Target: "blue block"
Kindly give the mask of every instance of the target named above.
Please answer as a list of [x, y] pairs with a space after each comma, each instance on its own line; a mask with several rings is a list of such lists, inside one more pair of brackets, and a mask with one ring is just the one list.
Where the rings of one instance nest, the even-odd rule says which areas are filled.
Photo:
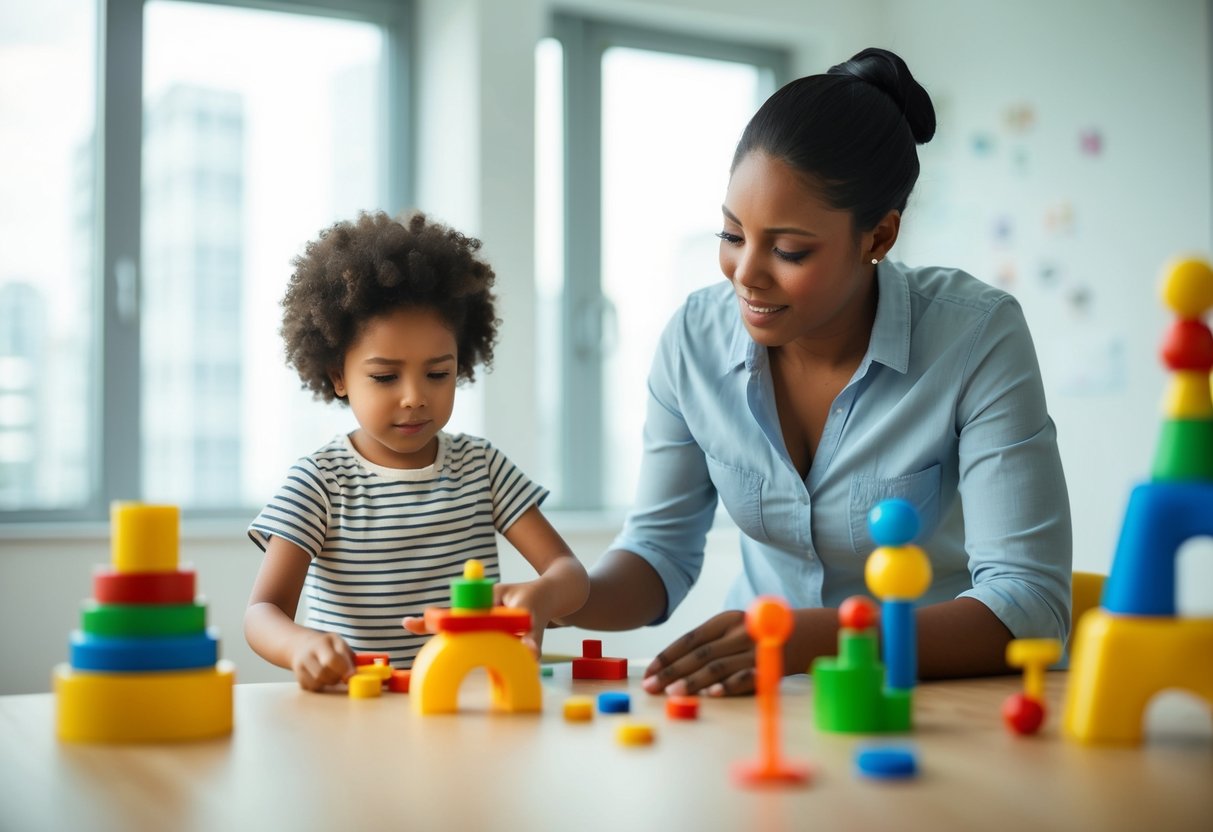
[[916, 685], [916, 624], [913, 601], [887, 601], [882, 602], [881, 620], [883, 657], [886, 670], [886, 688], [908, 690]]
[[601, 713], [630, 713], [630, 695], [625, 693], [613, 692], [607, 692], [599, 695], [597, 699], [598, 709]]
[[73, 630], [70, 642], [70, 663], [73, 669], [103, 671], [145, 671], [190, 669], [214, 666], [218, 659], [218, 631], [211, 627], [206, 633], [181, 636], [136, 638], [128, 637], [104, 637]]
[[1104, 585], [1102, 605], [1107, 611], [1118, 614], [1173, 617], [1176, 613], [1176, 571], [1178, 550], [1189, 539], [1204, 535], [1213, 536], [1213, 483], [1197, 482], [1154, 482], [1136, 487], [1131, 493], [1111, 571]]
[[856, 771], [863, 776], [880, 779], [897, 779], [914, 777], [917, 773], [917, 758], [911, 749], [902, 748], [880, 747], [882, 748], [860, 748], [855, 755]]

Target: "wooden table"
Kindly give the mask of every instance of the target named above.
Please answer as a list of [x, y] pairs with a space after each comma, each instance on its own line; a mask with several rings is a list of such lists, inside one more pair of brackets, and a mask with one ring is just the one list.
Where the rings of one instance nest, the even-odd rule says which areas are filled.
[[[757, 717], [753, 698], [703, 700], [698, 722], [667, 721], [662, 699], [643, 693], [635, 666], [628, 682], [572, 682], [567, 664], [544, 680], [545, 710], [541, 715], [506, 716], [487, 712], [487, 679], [474, 673], [463, 685], [460, 716], [415, 717], [405, 695], [353, 701], [343, 694], [307, 694], [292, 684], [237, 685], [235, 733], [228, 739], [187, 744], [120, 746], [62, 744], [54, 736], [51, 694], [0, 697], [0, 829], [5, 830], [367, 830], [641, 830], [790, 829], [1056, 830], [1213, 830], [1213, 732], [1207, 712], [1193, 699], [1163, 699], [1149, 711], [1149, 741], [1140, 748], [1081, 747], [1059, 740], [1058, 725], [1065, 673], [1048, 674], [1049, 718], [1040, 736], [1012, 737], [1002, 726], [999, 709], [1004, 698], [1021, 685], [1017, 677], [926, 684], [916, 694], [916, 731], [910, 736], [881, 738], [817, 733], [810, 721], [810, 684], [805, 677], [788, 678], [782, 689], [784, 755], [808, 760], [816, 771], [808, 789], [741, 790], [729, 778], [731, 763], [757, 754]], [[590, 724], [565, 723], [561, 704], [568, 695], [627, 689], [633, 695], [633, 719], [651, 723], [658, 737], [649, 748], [617, 745], [613, 730], [624, 717], [598, 714]], [[857, 746], [894, 743], [915, 749], [922, 775], [908, 783], [861, 780], [852, 769]]]

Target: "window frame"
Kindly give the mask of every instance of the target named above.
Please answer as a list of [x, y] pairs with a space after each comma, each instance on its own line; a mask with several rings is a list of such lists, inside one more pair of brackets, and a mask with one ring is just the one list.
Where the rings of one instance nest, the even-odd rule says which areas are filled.
[[[92, 289], [95, 294], [93, 351], [89, 376], [96, 380], [89, 409], [92, 424], [89, 499], [79, 508], [0, 510], [0, 525], [97, 522], [105, 520], [113, 501], [152, 498], [142, 493], [140, 308], [139, 304], [141, 264], [144, 0], [97, 0], [97, 63], [94, 159]], [[386, 167], [381, 198], [390, 206], [410, 205], [414, 187], [414, 19], [413, 0], [186, 0], [191, 3], [365, 22], [381, 28], [386, 46], [380, 81], [386, 103], [385, 118], [376, 140]], [[185, 509], [184, 516], [194, 519], [226, 519], [246, 514], [250, 506], [235, 504], [225, 508]]]
[[603, 449], [603, 369], [607, 323], [614, 310], [602, 289], [602, 60], [608, 48], [629, 48], [754, 65], [772, 92], [790, 78], [791, 50], [773, 45], [688, 34], [567, 14], [555, 14], [548, 35], [560, 42], [563, 52], [563, 279], [559, 317], [560, 333], [559, 411], [556, 453], [561, 511], [601, 511], [605, 507]]

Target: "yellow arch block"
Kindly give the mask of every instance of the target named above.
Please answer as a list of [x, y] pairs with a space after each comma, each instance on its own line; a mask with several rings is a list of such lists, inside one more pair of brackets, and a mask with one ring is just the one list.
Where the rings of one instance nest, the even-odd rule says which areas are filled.
[[117, 502], [111, 505], [111, 555], [113, 568], [119, 572], [168, 572], [178, 570], [179, 548], [179, 507], [172, 505], [158, 505], [124, 502]]
[[458, 690], [468, 671], [482, 667], [488, 671], [491, 684], [491, 701], [493, 709], [513, 713], [542, 711], [542, 694], [538, 662], [518, 638], [501, 632], [487, 632], [465, 633], [439, 632], [422, 647], [413, 664], [410, 694], [414, 711], [419, 714], [455, 713], [458, 709]]
[[1140, 743], [1146, 706], [1156, 693], [1177, 687], [1203, 698], [1213, 710], [1213, 618], [1188, 618], [1120, 616], [1098, 607], [1084, 615], [1078, 625], [1063, 716], [1063, 732], [1071, 739], [1087, 743]]
[[233, 726], [233, 688], [236, 670], [230, 661], [219, 661], [215, 667], [188, 671], [122, 673], [104, 673], [76, 671], [66, 664], [57, 665], [53, 674], [56, 709], [57, 734], [61, 740], [84, 742], [134, 742], [195, 740], [229, 735]]

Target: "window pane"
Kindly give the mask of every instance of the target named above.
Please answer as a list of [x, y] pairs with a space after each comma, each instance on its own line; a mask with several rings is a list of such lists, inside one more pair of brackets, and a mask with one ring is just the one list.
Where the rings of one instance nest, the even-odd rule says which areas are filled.
[[669, 318], [691, 291], [723, 279], [717, 263], [718, 232], [730, 161], [741, 132], [766, 91], [762, 71], [751, 65], [623, 48], [607, 49], [602, 64], [602, 187], [603, 191], [602, 266], [603, 293], [614, 308], [614, 321], [607, 321], [607, 356], [603, 366], [604, 493], [607, 506], [627, 507], [634, 497], [647, 392], [644, 381], [660, 334]]
[[220, 6], [153, 0], [145, 6], [143, 193], [142, 368], [143, 489], [147, 499], [171, 501], [193, 508], [260, 504], [280, 483], [291, 462], [354, 424], [345, 408], [313, 402], [283, 361], [280, 303], [294, 258], [324, 226], [381, 206], [386, 173], [379, 140], [384, 122], [384, 36], [380, 28], [366, 23]]
[[92, 381], [96, 376], [89, 358], [95, 355], [93, 233], [96, 23], [94, 0], [50, 0], [38, 3], [9, 3], [0, 8], [0, 205], [0, 510], [64, 509], [82, 507], [90, 498], [97, 415]]

